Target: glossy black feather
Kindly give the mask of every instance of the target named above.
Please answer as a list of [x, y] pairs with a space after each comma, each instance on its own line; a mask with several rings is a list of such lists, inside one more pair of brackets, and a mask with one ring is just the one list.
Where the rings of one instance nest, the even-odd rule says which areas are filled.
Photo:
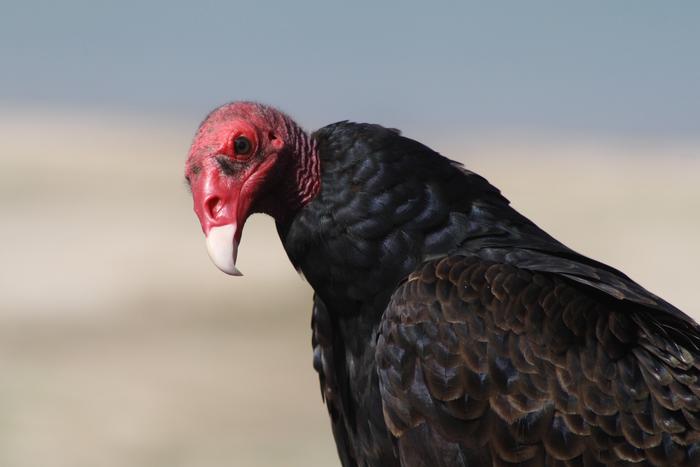
[[395, 131], [375, 125], [339, 122], [314, 133], [321, 162], [321, 193], [278, 230], [291, 261], [306, 276], [316, 292], [313, 319], [314, 365], [318, 373], [343, 466], [638, 465], [700, 465], [700, 333], [695, 321], [613, 268], [580, 255], [561, 244], [511, 208], [507, 200], [483, 178]]

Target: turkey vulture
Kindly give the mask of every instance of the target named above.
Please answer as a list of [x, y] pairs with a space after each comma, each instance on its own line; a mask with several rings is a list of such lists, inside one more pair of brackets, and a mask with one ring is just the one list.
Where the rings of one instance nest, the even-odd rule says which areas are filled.
[[394, 129], [342, 120], [307, 135], [291, 118], [274, 108], [251, 102], [233, 102], [213, 110], [200, 125], [189, 152], [185, 173], [212, 260], [224, 272], [237, 276], [236, 255], [246, 217], [258, 211], [272, 216], [289, 259], [315, 289], [312, 317], [313, 356], [342, 466], [581, 466], [610, 465], [700, 466], [700, 328], [690, 317], [613, 268], [570, 250], [509, 206], [508, 200], [483, 178]]

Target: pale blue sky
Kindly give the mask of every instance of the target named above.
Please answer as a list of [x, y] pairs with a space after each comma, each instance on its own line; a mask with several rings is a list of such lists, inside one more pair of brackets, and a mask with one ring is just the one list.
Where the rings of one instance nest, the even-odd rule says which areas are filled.
[[696, 139], [700, 133], [700, 2], [691, 1], [564, 1], [404, 2], [398, 3], [307, 1], [271, 2], [249, 0], [244, 2], [137, 2], [63, 1], [59, 2], [3, 1], [0, 18], [0, 105], [6, 108], [22, 106], [63, 109], [80, 108], [173, 115], [198, 119], [216, 104], [235, 99], [254, 99], [280, 106], [311, 127], [347, 118], [414, 128], [419, 125], [439, 129], [554, 131]]

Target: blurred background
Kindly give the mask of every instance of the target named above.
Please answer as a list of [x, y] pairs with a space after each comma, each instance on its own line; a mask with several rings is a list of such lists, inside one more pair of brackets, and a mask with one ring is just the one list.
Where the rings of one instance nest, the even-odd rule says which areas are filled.
[[504, 191], [515, 206], [569, 246], [615, 266], [698, 319], [697, 266], [700, 262], [700, 4], [693, 2], [508, 2], [398, 3], [394, 6], [359, 2], [108, 2], [71, 0], [60, 2], [3, 2], [0, 23], [0, 401], [0, 466], [110, 467], [339, 466], [311, 360], [309, 320], [311, 291], [289, 264], [269, 218], [254, 216], [246, 226], [238, 260], [245, 278], [228, 278], [210, 264], [181, 171], [195, 127], [210, 109], [229, 100], [252, 99], [279, 106], [310, 130], [343, 118], [394, 126], [485, 176]]

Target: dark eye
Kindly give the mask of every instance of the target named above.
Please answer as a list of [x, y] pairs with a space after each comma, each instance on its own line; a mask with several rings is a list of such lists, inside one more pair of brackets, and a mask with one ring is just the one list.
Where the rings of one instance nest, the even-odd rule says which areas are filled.
[[234, 141], [234, 149], [235, 155], [248, 155], [252, 149], [252, 145], [249, 139], [243, 136], [238, 136]]

